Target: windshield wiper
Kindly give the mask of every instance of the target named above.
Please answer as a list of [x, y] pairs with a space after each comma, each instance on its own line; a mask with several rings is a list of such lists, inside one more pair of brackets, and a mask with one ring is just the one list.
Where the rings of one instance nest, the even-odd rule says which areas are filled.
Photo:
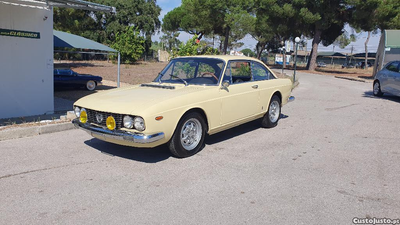
[[171, 74], [170, 73], [170, 77], [176, 78], [182, 81], [185, 85], [186, 86], [188, 86], [188, 83], [183, 79], [175, 75]]

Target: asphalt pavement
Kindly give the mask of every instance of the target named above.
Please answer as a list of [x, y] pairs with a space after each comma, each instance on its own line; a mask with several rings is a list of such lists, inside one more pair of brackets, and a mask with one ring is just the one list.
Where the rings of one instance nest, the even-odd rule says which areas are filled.
[[97, 140], [80, 130], [72, 130], [12, 140], [0, 141], [0, 224], [316, 224], [352, 224], [354, 218], [385, 218], [398, 219], [400, 215], [400, 149], [399, 128], [400, 97], [376, 98], [372, 96], [372, 84], [339, 79], [329, 76], [298, 73], [299, 85], [293, 92], [296, 100], [283, 107], [282, 117], [277, 127], [270, 129], [261, 129], [258, 122], [252, 122], [206, 138], [206, 147], [194, 157], [183, 159], [172, 158], [165, 146], [152, 149], [139, 149], [115, 145]]

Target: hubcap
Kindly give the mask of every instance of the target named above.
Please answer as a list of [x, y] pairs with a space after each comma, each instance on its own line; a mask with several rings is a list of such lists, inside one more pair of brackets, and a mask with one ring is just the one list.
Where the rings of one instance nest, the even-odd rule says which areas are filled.
[[95, 86], [95, 82], [91, 81], [90, 80], [87, 84], [88, 91], [89, 90], [94, 90]]
[[269, 118], [272, 123], [275, 123], [278, 119], [280, 115], [280, 107], [279, 102], [275, 101], [274, 101], [270, 104], [269, 111]]
[[374, 93], [376, 96], [379, 92], [379, 83], [376, 82], [374, 85]]
[[187, 120], [183, 126], [181, 130], [181, 133], [180, 138], [182, 146], [188, 151], [190, 151], [197, 147], [201, 139], [202, 135], [202, 127], [200, 121], [194, 118], [190, 118], [192, 119]]

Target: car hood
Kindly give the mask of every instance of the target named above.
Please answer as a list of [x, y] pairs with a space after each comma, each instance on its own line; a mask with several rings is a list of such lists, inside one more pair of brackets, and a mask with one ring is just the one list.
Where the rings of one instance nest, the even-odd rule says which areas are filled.
[[155, 82], [151, 83], [110, 90], [97, 93], [84, 97], [75, 102], [74, 105], [81, 107], [99, 111], [123, 114], [141, 115], [145, 110], [159, 103], [192, 93], [201, 91], [211, 87], [191, 85], [187, 86], [179, 84], [160, 84]]

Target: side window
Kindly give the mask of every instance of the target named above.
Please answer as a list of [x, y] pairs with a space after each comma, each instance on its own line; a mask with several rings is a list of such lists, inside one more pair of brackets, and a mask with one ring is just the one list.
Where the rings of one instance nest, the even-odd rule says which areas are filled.
[[250, 62], [246, 61], [231, 61], [232, 62], [229, 62], [230, 66], [230, 70], [233, 84], [251, 81], [251, 71]]
[[[253, 74], [253, 80], [255, 81], [262, 80], [266, 80], [270, 79], [270, 73], [264, 66], [257, 62], [253, 62], [252, 72]], [[273, 77], [272, 75], [271, 77]]]
[[399, 72], [399, 69], [398, 65], [399, 67], [399, 62], [393, 62], [386, 67], [386, 68], [391, 71], [395, 72]]

